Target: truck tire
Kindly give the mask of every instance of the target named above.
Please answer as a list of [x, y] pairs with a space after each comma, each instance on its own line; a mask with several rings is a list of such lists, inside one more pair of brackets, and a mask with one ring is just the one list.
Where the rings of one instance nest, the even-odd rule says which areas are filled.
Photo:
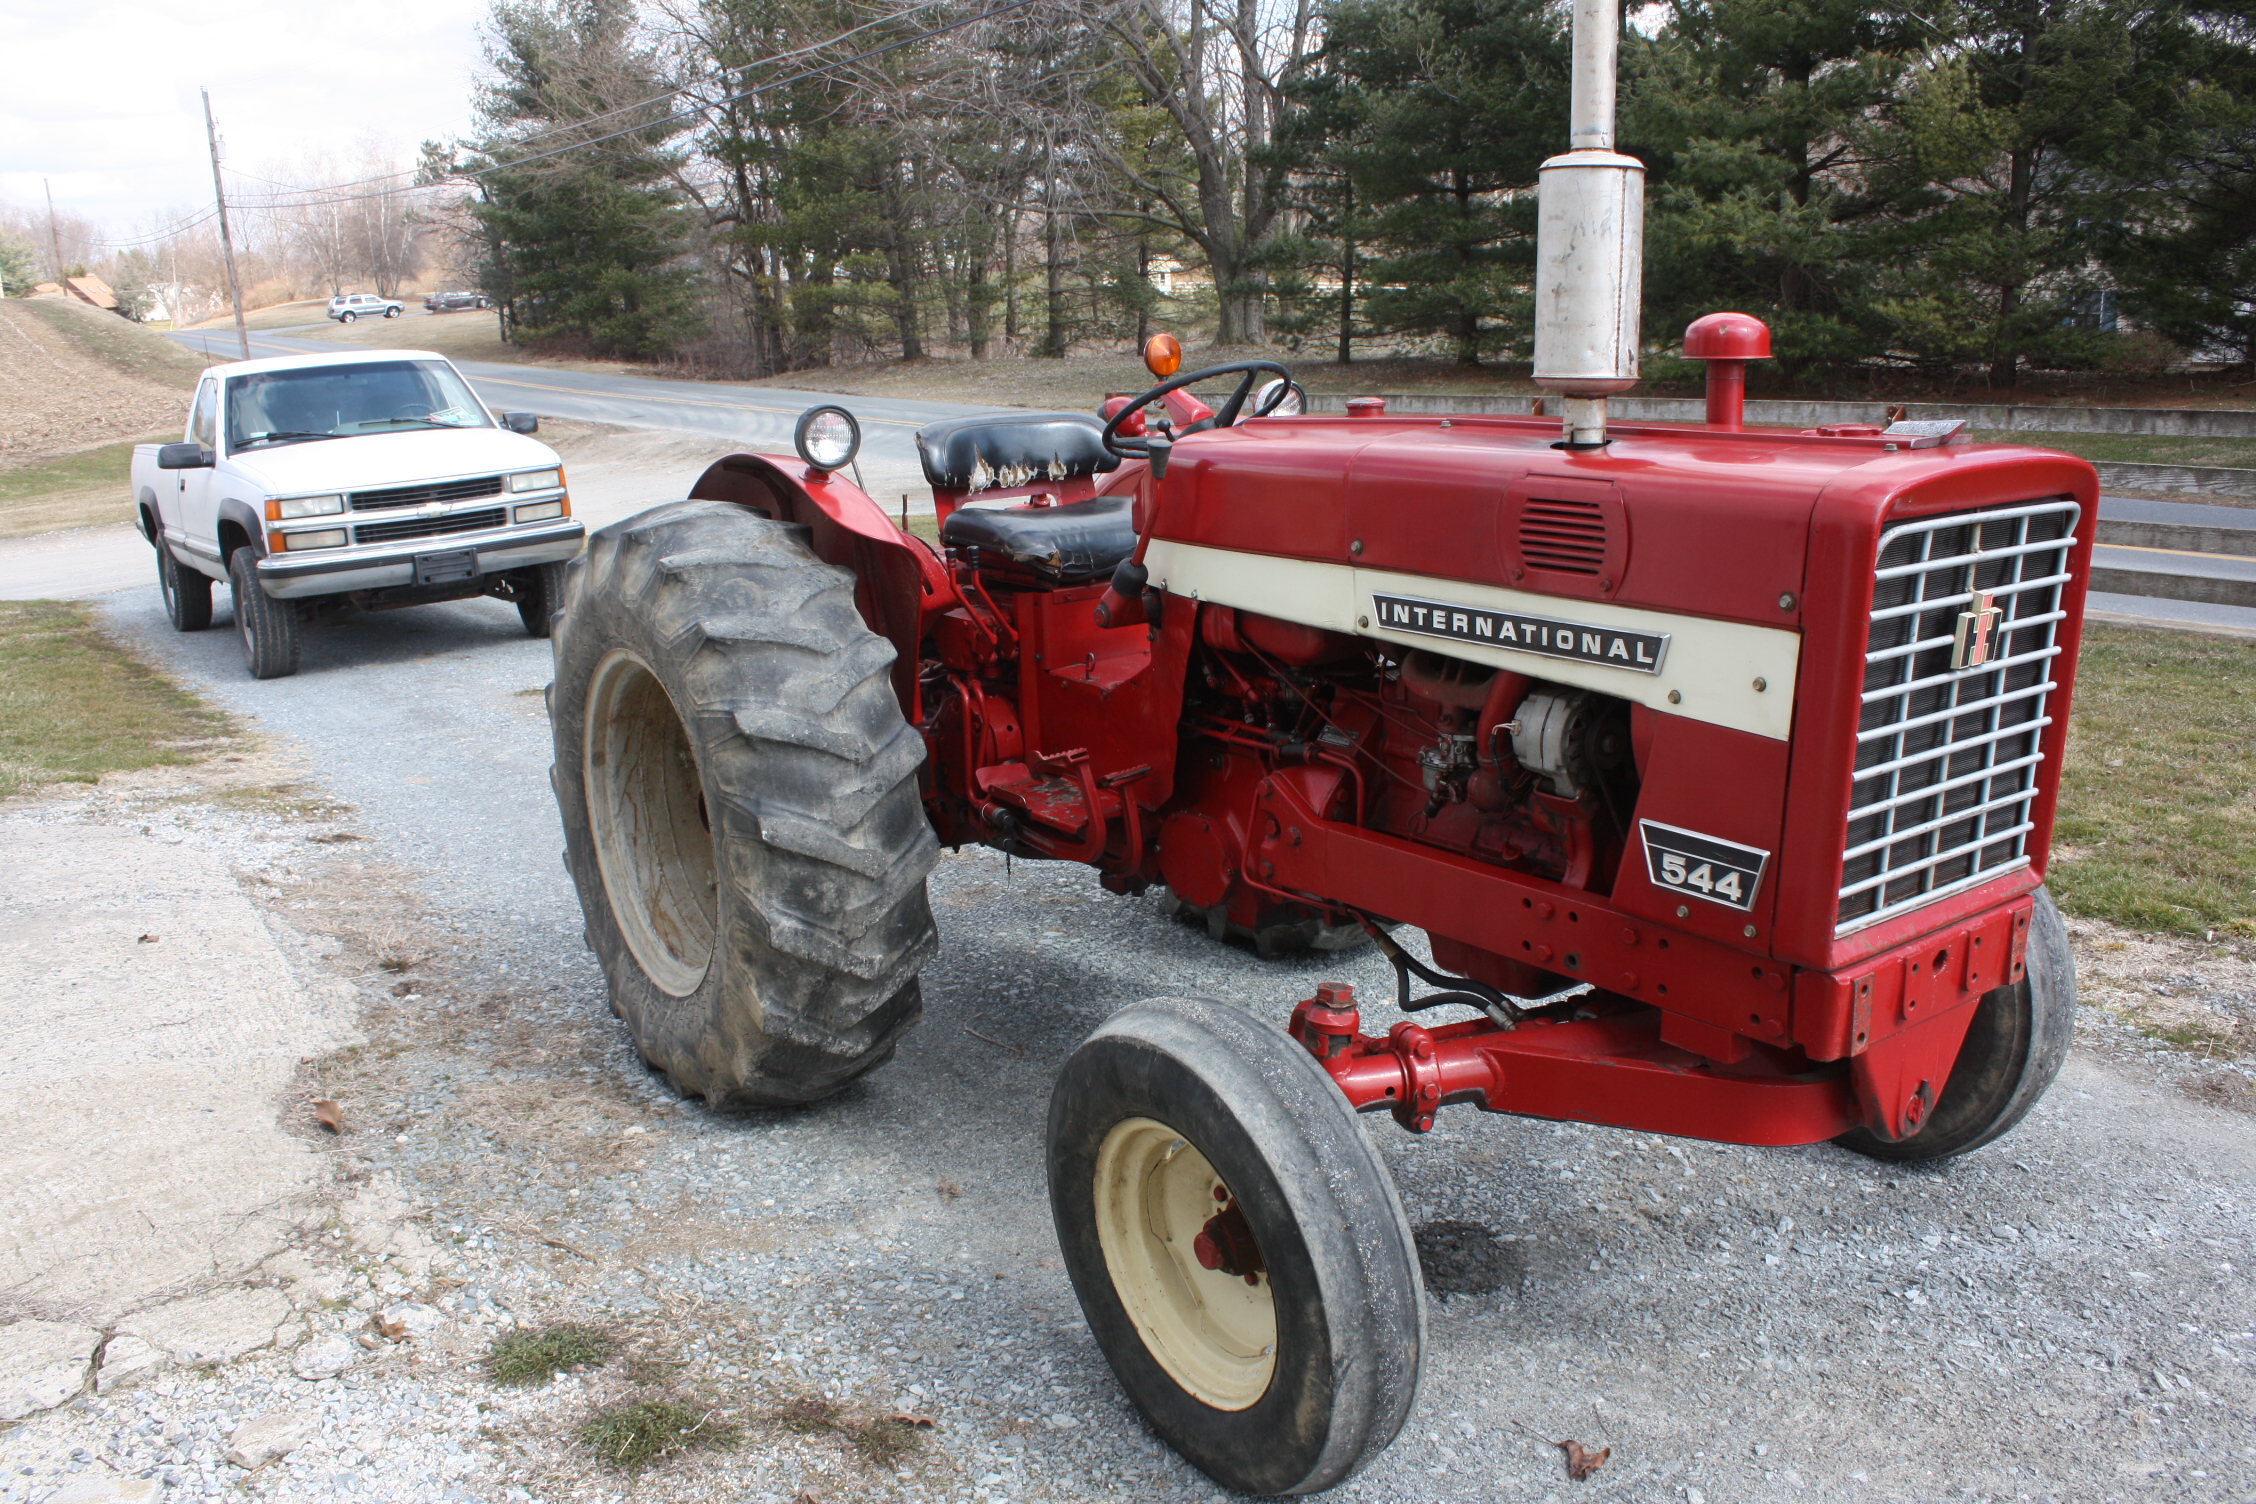
[[300, 637], [295, 609], [288, 603], [271, 599], [262, 589], [256, 576], [256, 557], [249, 547], [238, 547], [228, 558], [228, 572], [236, 624], [248, 670], [255, 679], [264, 680], [295, 675], [300, 662]]
[[524, 572], [521, 590], [516, 599], [517, 608], [526, 631], [531, 637], [545, 639], [551, 636], [553, 615], [563, 607], [567, 562], [556, 562], [532, 567]]
[[1841, 1146], [1874, 1159], [1893, 1162], [1934, 1161], [1970, 1152], [2005, 1134], [2023, 1118], [2058, 1075], [2073, 1036], [2076, 993], [2074, 966], [2065, 925], [2048, 891], [2040, 887], [2032, 913], [2024, 979], [1986, 994], [1975, 1006], [1977, 1010], [1952, 1071], [1925, 1124], [1909, 1138], [1891, 1143], [1861, 1127], [1835, 1140]]
[[1313, 1492], [1337, 1485], [1388, 1446], [1413, 1407], [1425, 1334], [1424, 1290], [1412, 1234], [1386, 1169], [1337, 1086], [1306, 1050], [1275, 1026], [1214, 1000], [1163, 998], [1136, 1003], [1108, 1019], [1067, 1061], [1050, 1100], [1047, 1155], [1053, 1218], [1066, 1266], [1091, 1329], [1123, 1387], [1158, 1435], [1223, 1487], [1261, 1495]]
[[212, 579], [201, 572], [181, 565], [160, 539], [155, 546], [159, 584], [168, 619], [178, 632], [204, 631], [212, 624]]
[[938, 945], [925, 885], [939, 852], [919, 797], [923, 740], [906, 722], [890, 681], [895, 649], [866, 626], [855, 604], [856, 576], [814, 557], [805, 528], [767, 521], [727, 502], [689, 501], [657, 508], [599, 531], [569, 570], [566, 610], [554, 633], [553, 780], [589, 942], [606, 973], [613, 1010], [628, 1024], [644, 1059], [686, 1093], [731, 1110], [819, 1100], [886, 1060], [922, 1010], [918, 974]]
[[338, 315], [340, 322], [348, 324], [355, 322], [357, 317], [356, 313], [351, 310], [347, 310]]

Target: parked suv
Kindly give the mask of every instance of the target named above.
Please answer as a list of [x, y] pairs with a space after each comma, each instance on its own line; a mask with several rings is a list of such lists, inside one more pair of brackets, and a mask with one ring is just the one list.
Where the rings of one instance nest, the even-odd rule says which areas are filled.
[[476, 291], [457, 290], [432, 293], [424, 298], [424, 307], [431, 312], [442, 312], [484, 309], [491, 306], [488, 297]]
[[565, 564], [581, 551], [585, 529], [574, 518], [557, 453], [532, 437], [538, 421], [531, 413], [491, 414], [448, 360], [429, 351], [385, 350], [244, 361], [211, 368], [200, 379], [183, 443], [136, 445], [130, 472], [140, 529], [156, 549], [159, 584], [170, 620], [182, 632], [210, 626], [214, 582], [228, 584], [248, 669], [261, 680], [295, 672], [303, 627], [337, 614], [486, 596], [514, 603], [529, 634], [545, 638], [561, 601]]
[[398, 317], [404, 310], [404, 304], [398, 301], [385, 299], [372, 294], [357, 293], [332, 297], [327, 308], [327, 317], [345, 323], [351, 323], [362, 317]]

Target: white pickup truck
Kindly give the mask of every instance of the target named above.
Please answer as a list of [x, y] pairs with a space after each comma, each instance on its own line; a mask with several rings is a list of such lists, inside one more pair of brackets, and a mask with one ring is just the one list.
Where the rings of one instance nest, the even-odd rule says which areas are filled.
[[254, 360], [214, 367], [200, 378], [183, 443], [136, 446], [130, 469], [139, 527], [155, 548], [161, 589], [172, 625], [185, 633], [211, 625], [213, 582], [227, 582], [249, 672], [264, 680], [296, 671], [302, 625], [344, 613], [491, 595], [516, 604], [529, 633], [544, 638], [562, 597], [563, 568], [584, 544], [584, 526], [572, 518], [563, 465], [554, 451], [533, 438], [534, 415], [489, 412], [446, 358], [427, 351], [383, 350]]

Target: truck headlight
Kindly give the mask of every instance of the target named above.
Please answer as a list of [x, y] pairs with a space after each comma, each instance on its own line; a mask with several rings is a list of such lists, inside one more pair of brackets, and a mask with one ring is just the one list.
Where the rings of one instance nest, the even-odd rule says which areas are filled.
[[509, 477], [509, 486], [512, 493], [552, 489], [562, 486], [564, 477], [560, 468], [551, 468], [543, 470], [514, 474]]
[[345, 507], [344, 496], [336, 494], [268, 500], [267, 505], [267, 517], [270, 522], [341, 513]]
[[288, 551], [297, 551], [344, 546], [348, 540], [346, 530], [340, 528], [291, 532], [278, 535], [284, 549]]
[[562, 517], [565, 513], [565, 502], [561, 499], [523, 505], [515, 508], [514, 519], [517, 524]]

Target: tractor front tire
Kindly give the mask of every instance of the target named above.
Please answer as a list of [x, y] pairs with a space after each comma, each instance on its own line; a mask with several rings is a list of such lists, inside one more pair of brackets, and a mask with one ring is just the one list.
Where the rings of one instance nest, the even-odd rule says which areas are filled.
[[2065, 925], [2047, 890], [2039, 888], [2032, 914], [2023, 980], [1988, 992], [1975, 1006], [1977, 1010], [1952, 1071], [1924, 1125], [1910, 1137], [1892, 1143], [1861, 1127], [1835, 1140], [1841, 1146], [1874, 1159], [1893, 1162], [1923, 1162], [1955, 1157], [1986, 1145], [2015, 1127], [2056, 1078], [2072, 1040], [2076, 1002], [2074, 966]]
[[1116, 1013], [1070, 1056], [1054, 1089], [1048, 1120], [1048, 1165], [1053, 1217], [1067, 1268], [1092, 1331], [1123, 1387], [1159, 1436], [1224, 1487], [1263, 1496], [1318, 1491], [1343, 1481], [1390, 1444], [1413, 1405], [1425, 1333], [1422, 1279], [1411, 1232], [1386, 1169], [1338, 1087], [1306, 1050], [1278, 1028], [1218, 1001], [1150, 999]]
[[825, 1097], [885, 1060], [920, 1013], [919, 971], [938, 948], [925, 882], [939, 852], [918, 795], [923, 742], [906, 722], [890, 681], [895, 649], [866, 626], [856, 607], [854, 574], [815, 558], [805, 528], [768, 521], [729, 503], [693, 500], [657, 508], [599, 531], [568, 572], [563, 615], [554, 627], [553, 780], [589, 941], [643, 1058], [684, 1092], [725, 1110], [791, 1105]]

